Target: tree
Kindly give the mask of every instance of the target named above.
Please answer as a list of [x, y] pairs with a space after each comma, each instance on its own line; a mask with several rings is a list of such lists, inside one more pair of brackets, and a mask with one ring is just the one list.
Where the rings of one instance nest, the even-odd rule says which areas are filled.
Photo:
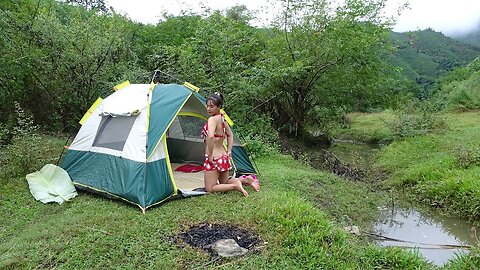
[[62, 1], [70, 4], [74, 4], [82, 6], [86, 9], [89, 10], [98, 10], [106, 13], [107, 11], [108, 13], [108, 9], [106, 5], [104, 0], [64, 0]]
[[[259, 104], [261, 96], [261, 89], [265, 78], [258, 65], [262, 64], [261, 60], [265, 58], [265, 38], [257, 28], [250, 26], [244, 16], [236, 16], [239, 14], [250, 14], [242, 8], [234, 11], [228, 9], [225, 16], [221, 11], [215, 11], [206, 18], [198, 18], [192, 36], [186, 38], [180, 46], [163, 46], [157, 52], [157, 68], [184, 81], [188, 81], [200, 87], [203, 95], [208, 95], [216, 91], [223, 92], [226, 102], [226, 111], [235, 120], [237, 127], [242, 127], [251, 131], [252, 137], [262, 133], [272, 132], [267, 128], [258, 129], [258, 126], [265, 126], [268, 121], [258, 114], [259, 110], [252, 112], [253, 108]], [[179, 18], [170, 18], [166, 21], [161, 23], [159, 27], [163, 25], [170, 25], [176, 22]]]
[[[387, 37], [390, 21], [380, 15], [386, 0], [346, 0], [344, 5], [333, 7], [329, 1], [319, 0], [283, 0], [283, 12], [275, 21], [272, 38], [268, 48], [270, 55], [265, 60], [265, 66], [270, 74], [271, 83], [269, 96], [282, 93], [264, 108], [277, 115], [275, 123], [277, 127], [293, 136], [308, 136], [308, 127], [322, 127], [322, 121], [316, 112], [332, 109], [340, 103], [355, 107], [363, 106], [371, 96], [372, 89], [377, 90], [379, 75], [385, 67], [380, 56], [388, 48]], [[323, 101], [337, 100], [334, 104]], [[332, 95], [336, 98], [328, 98]]]
[[48, 129], [59, 130], [65, 127], [69, 130], [77, 129], [77, 122], [96, 98], [111, 91], [112, 87], [121, 77], [135, 70], [132, 66], [134, 59], [131, 48], [131, 23], [118, 16], [99, 14], [93, 10], [86, 10], [82, 7], [63, 4], [50, 0], [44, 1], [22, 1], [1, 10], [7, 19], [2, 21], [3, 44], [8, 45], [2, 48], [5, 57], [1, 60], [9, 66], [8, 73], [1, 75], [9, 83], [4, 85], [6, 92], [6, 100], [0, 104], [2, 111], [12, 111], [13, 101], [17, 101], [35, 115], [36, 122], [43, 125]]

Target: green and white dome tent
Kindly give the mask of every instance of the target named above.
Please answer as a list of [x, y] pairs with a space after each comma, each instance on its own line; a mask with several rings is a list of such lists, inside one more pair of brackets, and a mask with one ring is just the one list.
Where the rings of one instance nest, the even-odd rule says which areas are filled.
[[[202, 172], [198, 172], [196, 178], [191, 174], [179, 175], [173, 168], [186, 163], [203, 164], [205, 146], [200, 136], [203, 125], [209, 117], [205, 108], [205, 98], [198, 93], [198, 88], [188, 83], [183, 85], [173, 84], [131, 84], [127, 81], [115, 87], [117, 91], [103, 100], [99, 98], [80, 121], [82, 126], [66, 153], [61, 165], [68, 173], [76, 187], [93, 191], [121, 199], [137, 205], [143, 210], [172, 198], [199, 195], [205, 192], [195, 190], [204, 186]], [[232, 158], [235, 174], [251, 174], [256, 172], [244, 148], [234, 134], [234, 144], [232, 150]], [[229, 125], [234, 124], [229, 120]]]

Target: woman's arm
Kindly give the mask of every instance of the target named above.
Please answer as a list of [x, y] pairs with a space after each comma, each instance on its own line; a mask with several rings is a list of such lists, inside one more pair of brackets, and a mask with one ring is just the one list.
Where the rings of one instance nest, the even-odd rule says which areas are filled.
[[216, 125], [216, 121], [215, 117], [210, 117], [208, 120], [208, 131], [206, 140], [207, 148], [207, 154], [210, 161], [214, 160], [213, 159], [213, 152], [215, 141], [215, 136]]
[[232, 156], [233, 138], [233, 134], [229, 125], [227, 124], [229, 123], [225, 123], [225, 127], [227, 138], [227, 153], [230, 157]]

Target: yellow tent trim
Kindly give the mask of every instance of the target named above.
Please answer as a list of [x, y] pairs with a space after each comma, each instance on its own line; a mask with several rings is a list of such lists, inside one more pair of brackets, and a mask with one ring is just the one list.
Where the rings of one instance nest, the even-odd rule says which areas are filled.
[[223, 109], [221, 109], [220, 112], [224, 115], [225, 119], [230, 126], [233, 126], [234, 124], [233, 122]]
[[127, 79], [127, 81], [121, 83], [113, 87], [115, 88], [112, 88], [116, 91], [117, 91], [131, 84], [130, 83]]
[[[180, 112], [180, 111], [184, 106], [185, 104], [188, 100], [192, 94], [191, 92], [184, 101], [177, 112], [176, 112], [174, 116], [171, 120], [166, 127], [165, 132], [164, 130], [163, 134], [159, 137], [162, 138], [164, 137], [166, 132]], [[160, 139], [154, 147], [152, 151], [148, 157], [147, 158], [147, 162], [152, 157], [156, 149], [160, 143], [161, 141], [161, 139]], [[147, 131], [148, 129], [148, 124], [147, 126]]]
[[173, 196], [176, 195], [177, 195], [177, 188], [175, 180], [173, 176], [173, 172], [172, 169], [168, 152], [166, 137], [166, 135], [164, 134], [162, 139], [164, 147], [166, 161], [168, 169], [168, 170], [171, 180], [174, 190]]
[[200, 88], [190, 83], [185, 81], [183, 85], [188, 88], [198, 93], [200, 89]]
[[204, 120], [207, 120], [208, 122], [208, 118], [198, 113], [194, 112], [181, 112], [177, 115], [182, 116], [190, 116], [200, 118]]
[[90, 116], [95, 110], [101, 102], [103, 99], [99, 97], [91, 106], [87, 111], [84, 116], [83, 116], [79, 122], [82, 126]]
[[155, 84], [153, 82], [150, 84], [149, 93], [149, 98], [147, 106], [147, 111], [146, 128], [147, 132], [149, 128], [150, 116], [150, 106], [151, 100], [150, 100], [153, 94], [152, 92], [154, 88]]

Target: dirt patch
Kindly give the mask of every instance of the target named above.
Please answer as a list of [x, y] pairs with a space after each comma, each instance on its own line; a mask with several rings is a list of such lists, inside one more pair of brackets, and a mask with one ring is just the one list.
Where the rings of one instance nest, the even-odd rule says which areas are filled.
[[184, 232], [180, 233], [179, 238], [191, 246], [202, 249], [214, 255], [216, 255], [212, 248], [211, 249], [212, 244], [221, 239], [233, 239], [237, 242], [239, 246], [250, 250], [257, 246], [260, 242], [259, 238], [251, 233], [241, 228], [229, 225], [213, 224], [206, 223], [204, 224], [200, 224], [189, 228]]
[[367, 171], [352, 166], [344, 163], [339, 159], [332, 153], [326, 150], [323, 150], [314, 154], [310, 154], [310, 164], [314, 167], [319, 167], [329, 171], [335, 174], [350, 180], [355, 181], [364, 181], [367, 174]]

